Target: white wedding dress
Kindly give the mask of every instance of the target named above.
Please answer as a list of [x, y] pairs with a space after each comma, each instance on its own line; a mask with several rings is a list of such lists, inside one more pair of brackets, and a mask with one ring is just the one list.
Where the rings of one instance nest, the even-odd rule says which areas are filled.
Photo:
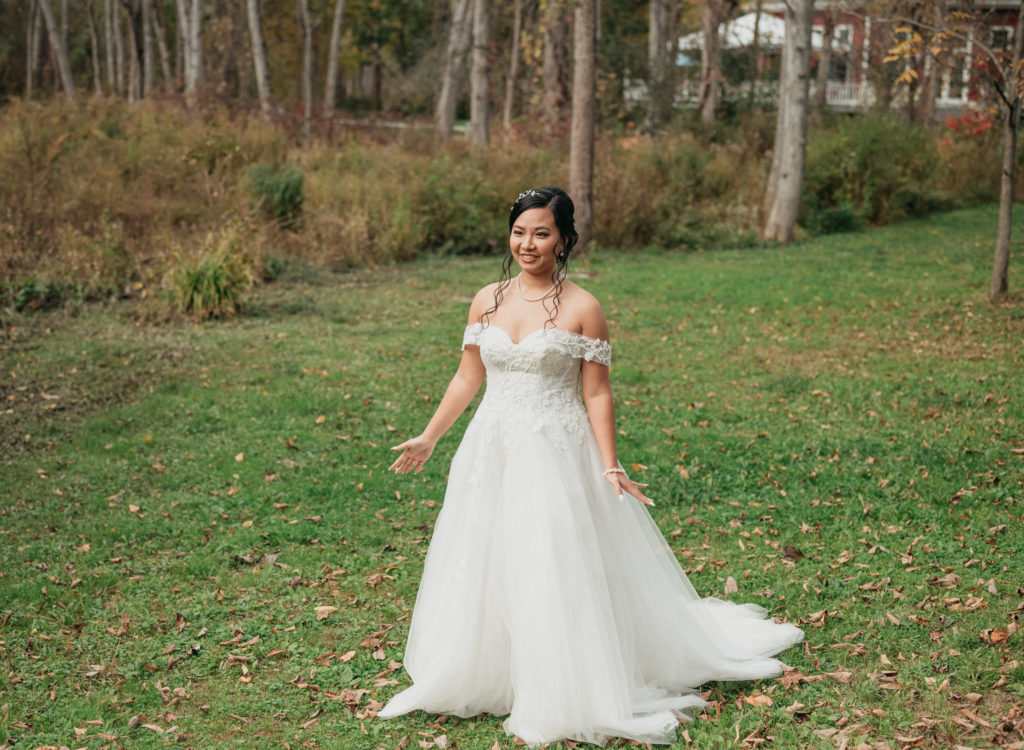
[[463, 345], [477, 345], [487, 373], [486, 392], [452, 462], [443, 508], [436, 522], [412, 618], [404, 665], [414, 684], [391, 699], [379, 715], [386, 718], [419, 709], [436, 714], [508, 714], [503, 729], [533, 745], [569, 739], [600, 744], [615, 736], [657, 743], [673, 743], [681, 713], [704, 706], [698, 686], [712, 680], [750, 680], [780, 674], [782, 664], [772, 656], [802, 639], [804, 633], [794, 625], [773, 623], [761, 607], [699, 597], [645, 507], [627, 494], [622, 502], [603, 476], [603, 462], [578, 391], [582, 359], [610, 366], [610, 344], [560, 329], [537, 330], [516, 344], [500, 326], [474, 324], [466, 328]]

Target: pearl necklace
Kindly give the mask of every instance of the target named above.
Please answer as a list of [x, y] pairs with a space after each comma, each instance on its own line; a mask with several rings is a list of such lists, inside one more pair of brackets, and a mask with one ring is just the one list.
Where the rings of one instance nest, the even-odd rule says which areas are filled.
[[516, 286], [520, 297], [525, 301], [530, 302], [535, 302], [540, 301], [547, 297], [558, 285], [558, 284], [562, 279], [561, 278], [557, 281], [547, 290], [542, 295], [535, 297], [527, 297], [522, 291], [520, 283], [520, 274], [515, 277]]

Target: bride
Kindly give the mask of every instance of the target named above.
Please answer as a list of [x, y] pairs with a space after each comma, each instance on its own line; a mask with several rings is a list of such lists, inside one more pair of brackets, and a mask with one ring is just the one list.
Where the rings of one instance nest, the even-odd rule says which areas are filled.
[[393, 448], [401, 453], [390, 468], [399, 473], [420, 472], [440, 438], [464, 411], [486, 379], [487, 390], [452, 462], [443, 508], [436, 522], [411, 622], [404, 665], [414, 684], [391, 699], [379, 715], [386, 718], [417, 710], [467, 717], [481, 713], [508, 715], [503, 728], [533, 746], [565, 739], [603, 744], [613, 736], [663, 744], [675, 741], [677, 722], [704, 705], [697, 688], [707, 681], [757, 679], [781, 673], [781, 663], [772, 656], [803, 639], [795, 625], [773, 623], [760, 606], [699, 598], [644, 506], [654, 505], [642, 485], [629, 478], [619, 463], [609, 370], [611, 357], [607, 323], [597, 299], [565, 277], [565, 265], [576, 241], [572, 201], [563, 190], [549, 187], [522, 192], [511, 209], [509, 246], [500, 281], [480, 289], [471, 304], [460, 364], [439, 406], [423, 433]]

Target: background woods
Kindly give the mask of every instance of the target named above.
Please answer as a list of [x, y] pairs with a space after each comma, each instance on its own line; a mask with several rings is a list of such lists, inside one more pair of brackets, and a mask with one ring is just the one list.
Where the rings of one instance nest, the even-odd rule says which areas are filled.
[[245, 0], [0, 0], [0, 136], [8, 147], [0, 156], [6, 194], [2, 269], [10, 298], [32, 280], [84, 298], [166, 288], [182, 264], [226, 246], [247, 248], [243, 278], [258, 279], [267, 255], [333, 265], [367, 265], [437, 251], [476, 252], [497, 246], [502, 199], [534, 181], [572, 184], [587, 238], [615, 247], [749, 245], [764, 237], [784, 242], [803, 234], [844, 230], [999, 197], [1003, 210], [993, 256], [992, 299], [1007, 291], [1020, 84], [1016, 49], [1019, 2], [987, 0], [970, 11], [891, 0], [878, 4], [704, 0], [605, 0], [594, 7], [571, 0]]
[[[932, 1], [502, 0], [0, 0], [0, 720], [0, 747], [188, 747], [516, 748], [496, 717], [375, 720], [377, 710], [400, 687], [402, 646], [429, 536], [445, 491], [443, 469], [399, 479], [386, 471], [392, 446], [431, 413], [457, 358], [467, 292], [493, 280], [511, 198], [530, 185], [570, 185], [592, 250], [570, 267], [606, 306], [614, 351], [619, 450], [658, 495], [652, 516], [700, 592], [759, 604], [808, 630], [777, 680], [706, 686], [707, 718], [682, 726], [675, 749], [1024, 747], [1024, 669], [1020, 660], [1024, 492], [1024, 329], [1011, 201], [1020, 189], [1020, 0], [975, 0], [969, 11]], [[457, 434], [438, 443], [437, 467], [451, 459]], [[233, 316], [221, 325], [168, 325]]]

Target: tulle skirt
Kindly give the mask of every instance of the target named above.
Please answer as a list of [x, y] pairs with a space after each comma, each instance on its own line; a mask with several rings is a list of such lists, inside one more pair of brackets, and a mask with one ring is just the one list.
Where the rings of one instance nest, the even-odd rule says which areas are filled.
[[705, 705], [697, 688], [706, 681], [758, 679], [782, 673], [776, 654], [802, 639], [804, 633], [792, 624], [775, 624], [759, 606], [699, 597], [645, 507], [627, 495], [621, 502], [605, 478], [594, 435], [535, 433], [511, 435], [480, 415], [471, 423], [453, 461], [442, 511], [437, 519], [411, 621], [404, 665], [414, 684], [391, 699], [378, 716], [386, 718], [417, 710], [466, 717], [482, 713], [505, 716], [504, 731], [535, 745], [566, 739], [602, 744], [615, 736], [655, 743], [673, 743], [679, 721]]

